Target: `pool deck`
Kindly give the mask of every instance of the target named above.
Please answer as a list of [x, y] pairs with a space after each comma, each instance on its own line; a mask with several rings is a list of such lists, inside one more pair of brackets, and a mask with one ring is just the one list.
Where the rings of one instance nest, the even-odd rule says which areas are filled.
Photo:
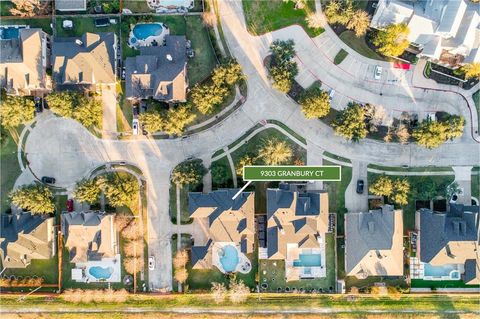
[[[117, 254], [114, 258], [104, 258], [99, 261], [89, 261], [85, 263], [76, 263], [74, 269], [80, 269], [84, 270], [85, 277], [80, 280], [76, 280], [79, 282], [121, 282], [121, 255]], [[100, 280], [91, 275], [88, 270], [93, 267], [112, 268], [113, 272], [109, 278], [105, 280]]]
[[[152, 23], [138, 23], [134, 25], [131, 25], [131, 29], [129, 34], [128, 45], [129, 47], [137, 49], [138, 47], [152, 46], [155, 41], [159, 46], [162, 45], [164, 40], [165, 36], [170, 34], [170, 30], [162, 23], [158, 22], [154, 22]], [[147, 38], [143, 39], [136, 38], [133, 31], [136, 26], [141, 25], [147, 25], [149, 24], [157, 24], [161, 25], [162, 29], [162, 30], [161, 34], [148, 36]]]

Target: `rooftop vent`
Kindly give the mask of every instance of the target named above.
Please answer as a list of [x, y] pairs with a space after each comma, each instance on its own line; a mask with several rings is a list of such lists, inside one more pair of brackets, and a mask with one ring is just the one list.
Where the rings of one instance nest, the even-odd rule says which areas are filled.
[[77, 45], [82, 46], [83, 44], [83, 43], [80, 39], [76, 39], [75, 42]]
[[173, 61], [173, 57], [169, 54], [168, 55], [167, 53], [166, 58], [168, 61]]

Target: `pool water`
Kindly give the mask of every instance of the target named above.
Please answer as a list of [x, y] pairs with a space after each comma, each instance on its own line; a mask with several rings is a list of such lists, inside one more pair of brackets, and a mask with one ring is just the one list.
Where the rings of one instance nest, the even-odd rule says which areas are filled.
[[0, 29], [0, 38], [5, 40], [10, 39], [14, 39], [19, 38], [19, 30], [20, 28], [9, 27], [5, 27]]
[[158, 36], [162, 34], [163, 28], [161, 24], [159, 23], [148, 23], [146, 24], [139, 24], [135, 25], [133, 29], [133, 33], [136, 39], [144, 40], [151, 36]]
[[113, 268], [111, 267], [104, 268], [99, 266], [94, 266], [89, 269], [90, 276], [91, 275], [97, 279], [109, 279], [111, 276], [113, 272]]
[[320, 267], [321, 265], [321, 255], [319, 254], [300, 254], [298, 260], [294, 260], [293, 265], [293, 266], [298, 267]]
[[234, 272], [239, 262], [239, 259], [237, 250], [234, 246], [230, 245], [226, 245], [220, 250], [219, 251], [219, 255], [223, 250], [223, 257], [221, 254], [220, 257], [220, 262], [222, 265], [225, 272]]
[[455, 271], [452, 275], [452, 279], [460, 279], [459, 273], [457, 270], [457, 266], [453, 265], [433, 266], [429, 264], [425, 264], [424, 267], [424, 276], [441, 277], [447, 276], [450, 277], [451, 271]]

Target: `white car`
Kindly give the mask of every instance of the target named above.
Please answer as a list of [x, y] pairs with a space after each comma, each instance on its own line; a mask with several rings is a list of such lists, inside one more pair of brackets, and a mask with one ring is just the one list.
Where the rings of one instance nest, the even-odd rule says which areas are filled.
[[155, 257], [153, 256], [149, 256], [148, 263], [149, 270], [154, 270], [155, 268]]
[[331, 102], [333, 99], [335, 92], [334, 88], [333, 90], [332, 88], [329, 93], [329, 101]]
[[377, 66], [375, 67], [374, 78], [377, 80], [381, 79], [381, 77], [383, 69], [381, 66]]
[[138, 135], [139, 126], [139, 122], [138, 119], [133, 119], [132, 122], [132, 127], [133, 135]]

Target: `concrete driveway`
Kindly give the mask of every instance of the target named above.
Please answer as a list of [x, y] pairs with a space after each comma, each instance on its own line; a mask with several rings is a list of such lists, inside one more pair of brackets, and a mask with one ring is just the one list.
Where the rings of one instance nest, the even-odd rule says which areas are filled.
[[[368, 212], [368, 192], [367, 169], [368, 163], [364, 162], [356, 161], [352, 161], [352, 177], [351, 181], [346, 190], [345, 195], [345, 206], [349, 212]], [[364, 190], [362, 194], [358, 194], [356, 191], [356, 185], [358, 180], [364, 180]]]

